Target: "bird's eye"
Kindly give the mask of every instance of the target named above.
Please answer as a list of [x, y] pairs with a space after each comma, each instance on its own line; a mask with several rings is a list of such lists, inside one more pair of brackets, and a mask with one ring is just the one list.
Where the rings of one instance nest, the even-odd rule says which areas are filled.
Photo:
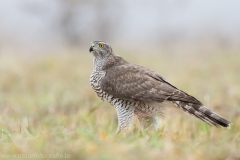
[[104, 48], [104, 44], [99, 44], [100, 49], [101, 48]]

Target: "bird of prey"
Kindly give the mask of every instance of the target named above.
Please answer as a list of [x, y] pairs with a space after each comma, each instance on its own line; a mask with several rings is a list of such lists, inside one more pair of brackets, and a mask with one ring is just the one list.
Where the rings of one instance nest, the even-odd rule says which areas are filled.
[[94, 69], [90, 77], [90, 84], [99, 97], [103, 100], [107, 101], [116, 108], [118, 119], [118, 132], [127, 130], [135, 114], [140, 122], [140, 123], [143, 128], [152, 127], [158, 127], [158, 121], [157, 116], [161, 115], [164, 107], [175, 106], [209, 124], [218, 127], [230, 127], [230, 122], [204, 106], [201, 102], [192, 96], [180, 90], [168, 82], [159, 74], [149, 69], [142, 66], [129, 63], [121, 57], [115, 54], [109, 44], [103, 41], [93, 41], [88, 51], [93, 54]]

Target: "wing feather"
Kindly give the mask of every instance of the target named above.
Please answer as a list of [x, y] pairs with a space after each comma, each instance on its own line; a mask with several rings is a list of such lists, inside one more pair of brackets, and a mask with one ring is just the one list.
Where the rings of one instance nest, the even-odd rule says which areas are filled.
[[174, 101], [180, 101], [192, 103], [197, 104], [202, 104], [197, 99], [180, 90], [166, 81], [158, 74], [144, 67], [136, 65], [130, 64], [126, 64], [122, 65], [118, 65], [108, 69], [105, 76], [101, 82], [101, 86], [104, 91], [118, 98], [130, 100], [138, 100], [142, 101], [142, 100], [146, 101], [153, 100], [160, 102], [167, 100]]

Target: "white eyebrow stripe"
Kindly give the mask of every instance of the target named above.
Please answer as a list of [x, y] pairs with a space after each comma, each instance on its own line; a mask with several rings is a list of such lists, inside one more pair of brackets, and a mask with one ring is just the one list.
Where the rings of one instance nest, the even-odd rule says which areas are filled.
[[101, 44], [108, 45], [108, 43], [104, 41], [92, 41], [91, 44], [91, 46], [94, 46], [96, 44]]

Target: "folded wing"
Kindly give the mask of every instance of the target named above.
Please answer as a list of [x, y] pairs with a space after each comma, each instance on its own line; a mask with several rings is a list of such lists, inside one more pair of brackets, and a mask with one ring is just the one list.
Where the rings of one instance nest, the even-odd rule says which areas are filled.
[[179, 101], [197, 104], [202, 104], [197, 99], [193, 97], [178, 89], [166, 81], [158, 74], [144, 67], [136, 65], [130, 64], [126, 64], [122, 65], [116, 66], [108, 69], [106, 74], [104, 78], [102, 79], [101, 84], [102, 89], [109, 94], [113, 95], [114, 97], [124, 99], [131, 100], [150, 101], [154, 100], [155, 101], [162, 102], [166, 100], [175, 101]]

